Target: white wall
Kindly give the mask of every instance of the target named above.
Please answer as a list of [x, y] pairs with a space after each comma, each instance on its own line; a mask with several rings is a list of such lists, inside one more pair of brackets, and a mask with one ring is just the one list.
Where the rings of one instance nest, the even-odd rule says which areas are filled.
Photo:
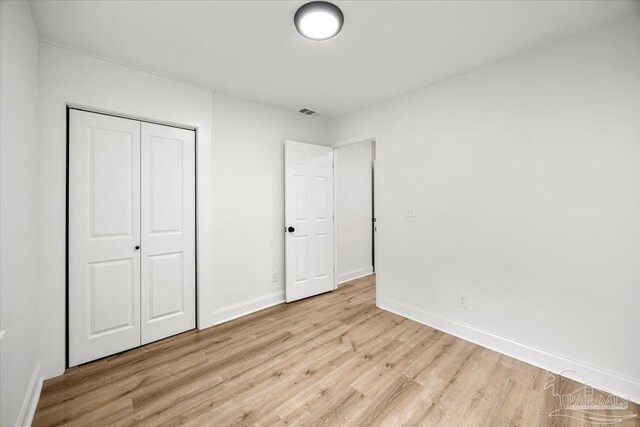
[[1, 1], [0, 6], [0, 162], [0, 226], [1, 230], [0, 267], [0, 425], [5, 426], [19, 425], [29, 421], [29, 406], [32, 400], [36, 400], [40, 383], [38, 359], [37, 300], [38, 186], [37, 182], [38, 156], [37, 114], [38, 110], [38, 37], [27, 2]]
[[[282, 300], [283, 241], [283, 182], [282, 173], [283, 143], [284, 139], [297, 139], [319, 143], [326, 141], [323, 124], [315, 120], [272, 109], [163, 77], [44, 43], [40, 45], [41, 95], [41, 206], [40, 326], [42, 331], [40, 352], [46, 377], [62, 374], [64, 366], [65, 344], [65, 257], [65, 104], [71, 103], [134, 116], [197, 127], [198, 257], [198, 314], [200, 328], [208, 326]], [[279, 282], [271, 283], [271, 273], [274, 269], [280, 272]]]
[[[135, 116], [197, 127], [198, 243], [198, 292], [205, 304], [212, 301], [211, 246], [211, 187], [210, 183], [211, 161], [212, 95], [210, 91], [40, 42], [41, 103], [40, 107], [41, 139], [40, 159], [41, 206], [40, 217], [40, 301], [39, 314], [41, 335], [40, 352], [45, 378], [61, 374], [64, 368], [65, 348], [65, 208], [66, 103], [71, 103]], [[205, 306], [199, 308], [203, 314], [208, 310]]]
[[372, 153], [372, 142], [367, 141], [343, 146], [336, 150], [334, 156], [336, 165], [335, 169], [337, 188], [337, 205], [336, 210], [337, 232], [337, 264], [338, 284], [373, 272], [372, 253], [372, 175], [371, 171]]
[[[213, 184], [214, 204], [213, 208], [214, 246], [213, 267], [214, 273], [214, 302], [215, 308], [213, 321], [217, 323], [284, 300], [284, 218], [283, 143], [285, 139], [318, 144], [326, 144], [325, 125], [319, 121], [216, 93], [214, 100]], [[278, 272], [278, 280], [272, 283], [272, 272]]]
[[[640, 401], [640, 309], [640, 19], [636, 16], [623, 21], [507, 59], [372, 107], [331, 123], [333, 142], [365, 134], [378, 134], [377, 156], [380, 252], [375, 265], [382, 279], [378, 305], [555, 371], [572, 367], [597, 384]], [[458, 307], [456, 292], [467, 293], [468, 309]], [[407, 207], [415, 210], [416, 218], [404, 217]]]

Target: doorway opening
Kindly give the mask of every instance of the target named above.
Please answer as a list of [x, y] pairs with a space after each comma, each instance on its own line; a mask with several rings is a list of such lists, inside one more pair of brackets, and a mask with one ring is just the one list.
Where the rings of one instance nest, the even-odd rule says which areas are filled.
[[376, 273], [379, 257], [376, 251], [377, 224], [376, 219], [376, 138], [368, 138], [340, 145], [334, 150], [335, 164], [334, 186], [335, 190], [335, 242], [336, 288], [346, 282], [368, 276]]

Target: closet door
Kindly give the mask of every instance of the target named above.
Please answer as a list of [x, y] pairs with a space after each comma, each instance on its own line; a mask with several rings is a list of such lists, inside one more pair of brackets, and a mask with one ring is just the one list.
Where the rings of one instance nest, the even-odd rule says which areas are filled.
[[142, 122], [141, 165], [141, 191], [142, 195], [141, 212], [142, 235], [141, 248], [142, 261], [141, 306], [141, 335], [143, 344], [195, 328], [195, 132], [187, 130]]
[[69, 283], [69, 365], [73, 366], [138, 346], [140, 342], [140, 251], [136, 249], [140, 242], [140, 122], [71, 109], [70, 116], [68, 237], [69, 247], [68, 279]]

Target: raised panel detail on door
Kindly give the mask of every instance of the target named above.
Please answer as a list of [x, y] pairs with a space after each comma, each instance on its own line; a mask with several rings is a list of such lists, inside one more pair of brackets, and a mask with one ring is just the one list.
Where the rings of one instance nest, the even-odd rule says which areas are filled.
[[296, 220], [306, 220], [308, 217], [308, 176], [294, 176], [295, 194], [295, 198], [296, 202], [295, 207], [295, 212], [294, 216]]
[[314, 176], [313, 179], [313, 184], [314, 186], [312, 195], [313, 195], [312, 205], [313, 207], [314, 219], [317, 221], [327, 221], [327, 214], [328, 214], [326, 202], [328, 181], [326, 176]]
[[90, 193], [91, 237], [133, 236], [134, 204], [134, 183], [138, 186], [138, 180], [134, 173], [139, 173], [139, 168], [133, 165], [135, 145], [140, 142], [132, 140], [132, 134], [94, 127], [89, 127], [90, 138], [90, 172], [91, 186]]
[[315, 235], [316, 251], [316, 258], [315, 263], [316, 267], [315, 272], [315, 278], [320, 279], [325, 278], [329, 274], [328, 269], [328, 260], [331, 254], [329, 251], [333, 249], [328, 246], [328, 235], [325, 233], [321, 233]]
[[69, 262], [69, 365], [74, 366], [140, 345], [140, 255], [134, 248], [139, 243], [140, 165], [140, 122], [75, 110], [71, 110], [69, 129]]
[[141, 218], [142, 228], [141, 237], [142, 271], [141, 294], [141, 335], [143, 344], [195, 328], [195, 132], [187, 130], [142, 122], [141, 131]]
[[149, 295], [149, 322], [157, 321], [170, 316], [180, 315], [184, 314], [184, 285], [183, 280], [184, 276], [183, 253], [172, 253], [147, 257], [150, 263], [149, 270], [149, 284], [150, 288]]
[[[328, 147], [285, 141], [285, 225], [287, 229], [285, 239], [285, 282], [286, 298], [287, 302], [333, 290], [333, 150]], [[291, 226], [293, 231], [288, 231]]]
[[184, 143], [181, 139], [169, 138], [150, 134], [148, 143], [149, 157], [150, 200], [151, 204], [150, 209], [151, 233], [155, 234], [160, 233], [181, 232], [183, 228], [183, 198], [184, 184], [183, 179], [184, 175], [183, 166]]
[[89, 264], [90, 274], [89, 282], [90, 290], [89, 308], [90, 312], [91, 330], [89, 337], [93, 338], [102, 334], [111, 333], [135, 327], [134, 317], [136, 310], [134, 297], [136, 293], [134, 287], [139, 283], [135, 278], [134, 259], [129, 259], [101, 262], [96, 262]]
[[294, 279], [294, 284], [299, 284], [308, 281], [308, 236], [299, 236], [294, 238], [294, 250], [297, 256], [296, 256], [294, 268], [292, 271]]

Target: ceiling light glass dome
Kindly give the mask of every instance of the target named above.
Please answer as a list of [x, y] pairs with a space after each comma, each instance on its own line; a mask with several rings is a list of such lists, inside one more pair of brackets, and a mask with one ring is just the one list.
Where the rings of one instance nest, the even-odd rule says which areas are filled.
[[340, 32], [344, 21], [344, 17], [342, 11], [335, 5], [331, 3], [323, 1], [314, 1], [305, 4], [298, 9], [294, 17], [294, 21], [296, 28], [300, 34], [307, 38], [314, 40], [326, 40], [332, 38]]

